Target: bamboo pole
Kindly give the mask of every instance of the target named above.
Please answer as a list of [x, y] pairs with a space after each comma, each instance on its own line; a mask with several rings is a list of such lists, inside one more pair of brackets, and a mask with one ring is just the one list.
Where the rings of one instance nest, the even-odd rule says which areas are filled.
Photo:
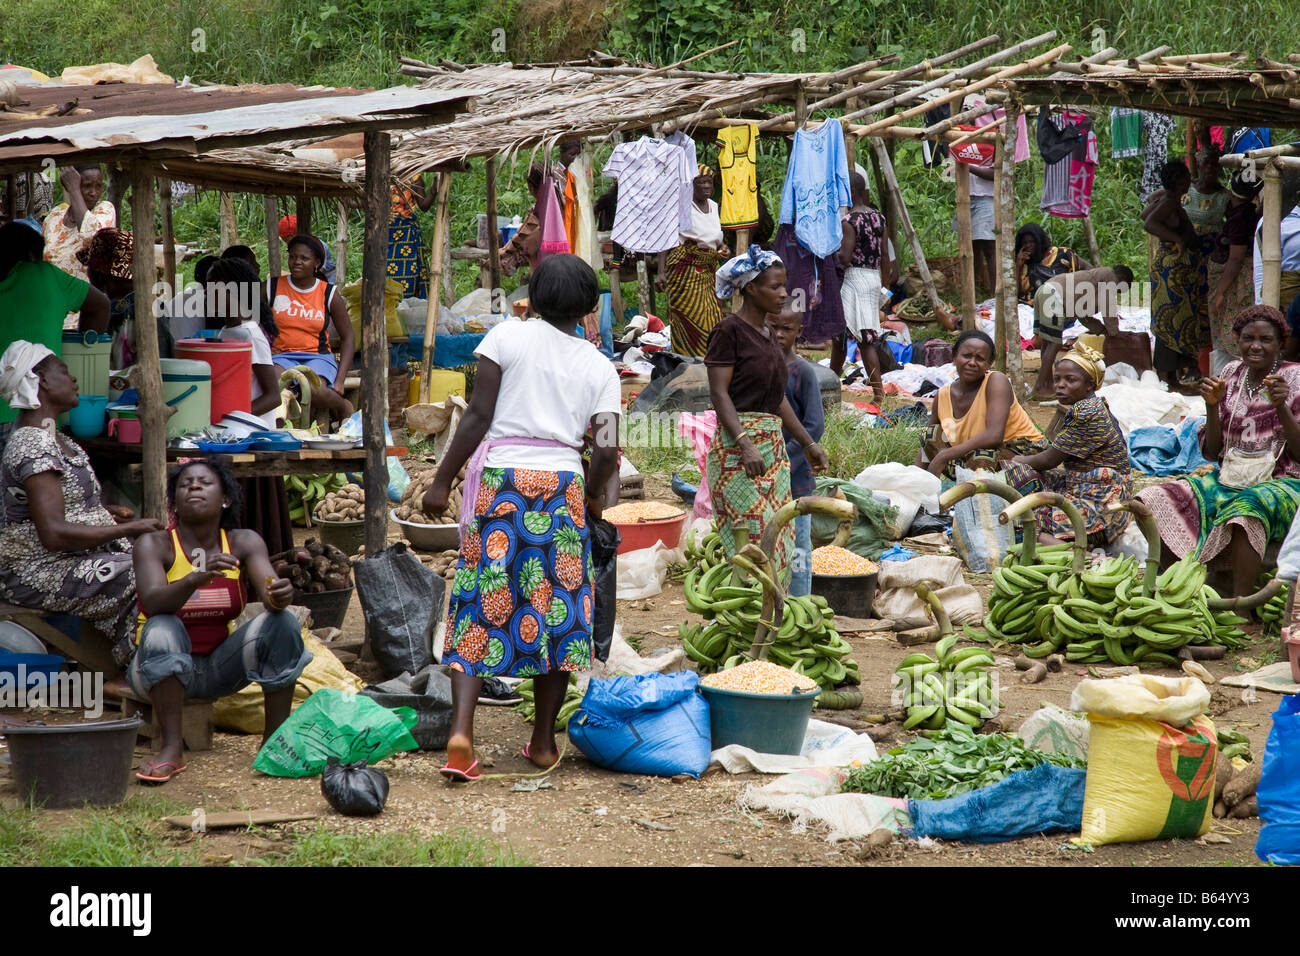
[[346, 259], [348, 243], [348, 212], [345, 200], [339, 199], [337, 203], [337, 214], [334, 258], [336, 263], [334, 284], [339, 287], [346, 285]]
[[268, 194], [263, 197], [264, 213], [268, 260], [268, 276], [276, 276], [281, 275], [281, 242], [278, 231], [279, 211], [277, 197]]
[[641, 254], [636, 261], [638, 306], [641, 315], [649, 316], [653, 310], [653, 294], [648, 276], [648, 266], [645, 258], [645, 254]]
[[153, 309], [155, 274], [155, 186], [152, 169], [144, 162], [130, 166], [133, 249], [134, 333], [137, 364], [133, 382], [139, 393], [139, 414], [142, 426], [142, 460], [143, 466], [142, 517], [166, 521], [166, 419], [173, 410], [164, 405], [157, 321]]
[[390, 203], [389, 186], [391, 142], [388, 132], [371, 132], [364, 133], [365, 169], [365, 222], [362, 291], [362, 403], [363, 441], [366, 452], [364, 476], [365, 508], [365, 543], [367, 555], [377, 556], [387, 545], [387, 473], [385, 427], [388, 415], [388, 359], [386, 343], [385, 300], [386, 265], [386, 228]]
[[907, 209], [902, 199], [892, 163], [887, 153], [884, 141], [876, 136], [870, 140], [871, 148], [878, 162], [898, 214], [899, 219], [909, 242], [926, 293], [936, 313], [942, 311], [943, 305], [939, 297], [918, 236], [914, 229]]
[[1282, 253], [1280, 235], [1282, 212], [1281, 177], [1278, 169], [1271, 163], [1263, 172], [1262, 203], [1263, 207], [1262, 226], [1260, 236], [1263, 277], [1261, 296], [1262, 303], [1276, 308], [1280, 308], [1281, 268]]
[[1018, 284], [1015, 270], [1014, 247], [1015, 217], [1014, 150], [1008, 147], [1005, 130], [1014, 130], [1020, 106], [1014, 102], [1008, 105], [1005, 127], [996, 147], [995, 164], [998, 181], [996, 185], [1000, 219], [999, 224], [1000, 288], [997, 304], [998, 357], [1011, 381], [1013, 392], [1017, 399], [1023, 394], [1023, 378], [1018, 315]]
[[972, 235], [970, 186], [971, 174], [967, 164], [955, 161], [956, 193], [956, 216], [961, 278], [962, 310], [962, 325], [964, 330], [976, 329], [976, 297]]
[[438, 174], [433, 242], [430, 258], [430, 273], [425, 325], [421, 378], [418, 399], [420, 403], [428, 403], [439, 312], [440, 289], [442, 285], [444, 248], [447, 244], [449, 209], [450, 173], [442, 172]]
[[233, 197], [231, 193], [223, 191], [220, 194], [220, 242], [222, 251], [232, 245], [239, 244]]
[[171, 296], [180, 293], [182, 284], [176, 272], [176, 252], [171, 194], [171, 180], [164, 178], [158, 178], [159, 201], [161, 206], [161, 224], [162, 232], [161, 241], [163, 252], [163, 280], [171, 289]]
[[488, 217], [488, 275], [493, 310], [496, 305], [501, 276], [500, 251], [500, 234], [496, 227], [497, 215], [497, 156], [488, 157], [485, 164], [487, 219]]

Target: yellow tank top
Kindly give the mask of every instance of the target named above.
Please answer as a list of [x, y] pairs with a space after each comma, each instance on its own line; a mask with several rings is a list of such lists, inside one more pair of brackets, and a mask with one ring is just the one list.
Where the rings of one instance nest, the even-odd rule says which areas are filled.
[[[185, 625], [190, 638], [192, 654], [208, 654], [231, 633], [233, 621], [242, 613], [245, 603], [241, 567], [222, 572], [208, 584], [197, 588], [186, 602], [175, 614]], [[173, 559], [166, 573], [167, 583], [173, 583], [180, 580], [195, 570], [180, 542], [177, 529], [170, 531], [174, 554]], [[226, 532], [223, 528], [220, 533], [221, 551], [227, 554], [232, 553]], [[140, 609], [136, 638], [137, 644], [148, 616]]]
[[[938, 420], [949, 446], [956, 446], [972, 439], [986, 429], [987, 409], [986, 391], [991, 372], [984, 379], [967, 413], [960, 419], [954, 418], [951, 396], [951, 383], [941, 388], [937, 397]], [[1019, 438], [1038, 440], [1042, 438], [1041, 433], [1015, 398], [1013, 393], [1013, 399], [1009, 409], [1002, 442], [1006, 443]]]

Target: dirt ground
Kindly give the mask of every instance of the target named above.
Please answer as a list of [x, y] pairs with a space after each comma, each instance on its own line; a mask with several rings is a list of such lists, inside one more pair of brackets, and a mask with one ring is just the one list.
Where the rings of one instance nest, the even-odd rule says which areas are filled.
[[[360, 821], [333, 813], [319, 792], [319, 779], [291, 780], [266, 777], [250, 769], [259, 738], [218, 732], [212, 751], [189, 754], [189, 769], [159, 790], [166, 798], [206, 810], [255, 809], [316, 813], [329, 829], [340, 832], [415, 831], [422, 835], [463, 828], [509, 847], [532, 862], [553, 865], [895, 865], [1136, 866], [1167, 865], [1205, 866], [1254, 864], [1259, 820], [1216, 821], [1214, 830], [1230, 840], [1221, 844], [1169, 841], [1099, 847], [1090, 853], [1069, 847], [1067, 833], [987, 846], [939, 843], [926, 847], [904, 840], [878, 848], [855, 842], [831, 844], [816, 830], [800, 832], [779, 815], [742, 811], [736, 800], [741, 791], [773, 779], [759, 774], [708, 773], [700, 780], [629, 776], [597, 768], [572, 748], [538, 790], [532, 766], [519, 755], [531, 728], [509, 708], [484, 706], [475, 714], [479, 756], [490, 777], [472, 785], [448, 785], [435, 771], [446, 761], [443, 752], [401, 754], [381, 764], [392, 784], [387, 808], [380, 817]], [[903, 648], [890, 632], [846, 635], [860, 666], [864, 704], [858, 711], [818, 712], [814, 715], [872, 735], [881, 751], [908, 739], [897, 723], [880, 725], [862, 719], [890, 711], [891, 676], [898, 661], [913, 650], [933, 650], [933, 644]], [[618, 619], [625, 637], [641, 638], [641, 654], [678, 646], [677, 625], [688, 617], [680, 585], [670, 581], [658, 598], [619, 602]], [[1009, 656], [999, 654], [1003, 729], [1011, 731], [1045, 702], [1067, 707], [1071, 690], [1087, 672], [1072, 665], [1038, 685], [1020, 686]], [[1276, 699], [1269, 692], [1248, 703], [1240, 691], [1215, 685], [1212, 714], [1217, 723], [1245, 731], [1258, 758], [1262, 753]], [[204, 861], [216, 865], [267, 852], [290, 832], [315, 827], [315, 820], [256, 831], [223, 831], [204, 835]], [[1241, 654], [1205, 664], [1216, 677], [1227, 676], [1243, 656], [1263, 654], [1277, 643], [1261, 641]], [[16, 806], [19, 799], [7, 766], [0, 766], [0, 805]], [[365, 628], [355, 596], [344, 627], [345, 638], [361, 638]], [[647, 497], [674, 500], [664, 482], [647, 476]], [[50, 811], [51, 824], [75, 822], [79, 811]], [[363, 660], [349, 665], [366, 679], [379, 679], [375, 670]], [[1035, 419], [1051, 420], [1052, 407], [1030, 406]], [[198, 837], [172, 829], [168, 839], [183, 842]], [[973, 576], [969, 579], [987, 594], [988, 580]]]

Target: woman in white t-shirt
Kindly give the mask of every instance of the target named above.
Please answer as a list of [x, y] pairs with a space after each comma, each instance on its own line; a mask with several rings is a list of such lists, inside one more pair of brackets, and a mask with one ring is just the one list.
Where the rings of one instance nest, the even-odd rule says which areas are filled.
[[[470, 402], [422, 505], [428, 516], [445, 512], [452, 480], [468, 462], [461, 513], [461, 553], [450, 600], [443, 662], [452, 668], [453, 710], [447, 765], [439, 771], [452, 780], [467, 781], [482, 777], [473, 749], [473, 715], [483, 676], [533, 677], [537, 719], [524, 756], [543, 769], [559, 761], [553, 727], [572, 672], [590, 669], [593, 608], [592, 575], [587, 515], [600, 516], [604, 490], [616, 469], [621, 392], [615, 368], [590, 342], [575, 335], [576, 326], [596, 313], [599, 289], [595, 273], [577, 255], [559, 254], [546, 258], [530, 276], [529, 300], [542, 319], [498, 324], [475, 349], [479, 359]], [[596, 440], [585, 476], [580, 451], [589, 425]]]
[[[270, 343], [277, 333], [272, 313], [264, 297], [258, 275], [246, 261], [231, 258], [219, 260], [211, 266], [205, 281], [213, 317], [224, 322], [217, 338], [223, 341], [248, 341], [252, 349], [250, 411], [270, 429], [278, 428], [277, 412], [281, 404], [279, 381], [280, 368], [273, 364]], [[272, 477], [241, 479], [244, 527], [255, 529], [262, 535], [273, 555], [294, 547], [287, 491], [282, 477]]]
[[657, 286], [668, 293], [672, 349], [678, 355], [702, 357], [705, 353], [710, 332], [724, 316], [714, 290], [714, 278], [717, 268], [729, 253], [726, 247], [717, 204], [711, 197], [714, 187], [713, 169], [700, 163], [695, 177], [690, 228], [679, 233], [681, 244], [671, 251], [659, 253]]

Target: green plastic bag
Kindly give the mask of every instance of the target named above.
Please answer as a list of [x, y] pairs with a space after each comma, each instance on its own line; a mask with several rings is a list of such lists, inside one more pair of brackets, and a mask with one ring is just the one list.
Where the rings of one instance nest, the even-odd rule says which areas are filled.
[[254, 769], [271, 776], [297, 778], [314, 776], [321, 773], [330, 757], [337, 757], [342, 764], [364, 761], [373, 764], [397, 752], [415, 750], [419, 747], [410, 732], [417, 720], [416, 712], [407, 706], [389, 710], [367, 696], [324, 688], [313, 694], [291, 714], [261, 749], [252, 765]]
[[[850, 481], [824, 477], [816, 480], [816, 494], [834, 498], [837, 487], [843, 490], [845, 497], [858, 508], [858, 516], [853, 525], [846, 548], [861, 556], [876, 561], [890, 545], [890, 525], [897, 520], [897, 509], [876, 500], [870, 491]], [[814, 513], [811, 527], [813, 547], [829, 544], [835, 537], [839, 524], [836, 518]]]

